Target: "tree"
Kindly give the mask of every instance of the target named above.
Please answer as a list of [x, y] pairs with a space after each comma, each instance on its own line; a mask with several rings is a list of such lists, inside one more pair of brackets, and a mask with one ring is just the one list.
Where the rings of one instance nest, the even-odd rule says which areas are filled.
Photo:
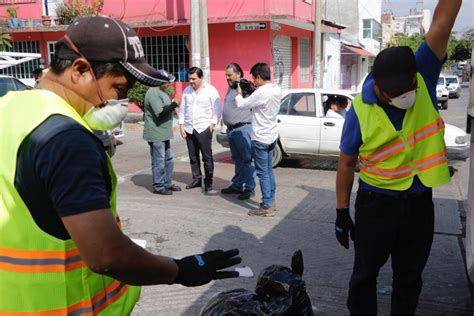
[[404, 34], [399, 33], [388, 43], [388, 47], [404, 46], [408, 46], [409, 47], [415, 52], [417, 49], [425, 39], [425, 35], [416, 34], [408, 36]]
[[450, 57], [450, 60], [456, 61], [460, 61], [467, 60], [471, 58], [471, 44], [469, 40], [465, 39], [459, 39], [461, 40], [457, 40], [457, 42], [454, 48]]

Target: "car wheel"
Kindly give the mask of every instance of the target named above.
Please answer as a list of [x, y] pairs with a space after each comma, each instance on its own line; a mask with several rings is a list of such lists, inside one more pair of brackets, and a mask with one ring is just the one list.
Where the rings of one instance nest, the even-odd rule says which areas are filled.
[[280, 145], [277, 141], [275, 148], [273, 152], [272, 161], [272, 167], [275, 168], [276, 168], [278, 164], [282, 161], [283, 157], [283, 153]]
[[441, 103], [441, 108], [445, 110], [449, 109], [448, 108], [448, 101], [445, 101]]

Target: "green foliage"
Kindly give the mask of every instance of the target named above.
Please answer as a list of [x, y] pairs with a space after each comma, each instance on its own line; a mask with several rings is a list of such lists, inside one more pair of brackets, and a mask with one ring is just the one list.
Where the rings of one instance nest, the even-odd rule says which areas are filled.
[[12, 44], [10, 43], [11, 39], [12, 39], [10, 34], [5, 34], [7, 33], [0, 35], [0, 51], [2, 51], [6, 48], [4, 47], [12, 47]]
[[450, 59], [454, 61], [461, 61], [471, 59], [471, 44], [469, 40], [465, 39], [460, 39], [459, 41], [458, 39], [450, 56]]
[[417, 49], [425, 39], [425, 35], [416, 34], [409, 36], [408, 36], [401, 34], [397, 34], [388, 45], [388, 47], [404, 46], [408, 46], [409, 47], [415, 52]]
[[56, 15], [61, 18], [63, 24], [68, 24], [72, 22], [79, 17], [85, 16], [98, 15], [101, 13], [104, 4], [104, 0], [94, 0], [90, 1], [76, 0], [70, 0], [58, 4], [55, 11]]
[[[447, 52], [448, 56], [448, 60], [445, 62], [444, 67], [448, 67], [449, 66], [457, 61], [463, 60], [470, 59], [471, 53], [470, 46], [470, 42], [466, 39], [462, 39], [458, 40], [453, 34], [448, 43]], [[425, 39], [425, 35], [416, 34], [409, 36], [401, 34], [397, 34], [388, 45], [388, 47], [403, 46], [408, 46], [415, 52]]]
[[8, 17], [13, 18], [17, 18], [17, 12], [19, 8], [18, 6], [14, 7], [16, 6], [9, 6], [6, 8], [6, 12], [8, 16]]
[[136, 82], [132, 88], [128, 91], [128, 97], [130, 102], [134, 102], [138, 104], [140, 106], [143, 104], [146, 92], [148, 91], [149, 87], [146, 86], [138, 82]]
[[175, 94], [175, 90], [173, 86], [172, 85], [168, 85], [168, 87], [163, 91], [170, 96], [173, 96]]

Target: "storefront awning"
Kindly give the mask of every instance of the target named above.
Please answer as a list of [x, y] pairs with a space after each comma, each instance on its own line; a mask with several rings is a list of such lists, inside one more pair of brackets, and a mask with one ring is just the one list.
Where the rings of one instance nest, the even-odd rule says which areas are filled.
[[375, 57], [376, 55], [373, 53], [362, 48], [348, 45], [347, 44], [343, 44], [343, 47], [353, 53], [358, 55], [371, 57]]

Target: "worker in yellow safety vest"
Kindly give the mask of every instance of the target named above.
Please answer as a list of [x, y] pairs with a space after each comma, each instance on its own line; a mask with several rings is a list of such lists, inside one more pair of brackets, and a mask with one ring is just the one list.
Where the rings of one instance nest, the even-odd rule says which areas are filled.
[[[425, 41], [420, 45], [415, 54], [408, 46], [392, 47], [381, 51], [375, 58], [372, 71], [366, 78], [361, 93], [353, 100], [353, 105], [346, 115], [341, 139], [339, 160], [336, 183], [337, 209], [335, 232], [338, 241], [344, 248], [349, 249], [349, 235], [354, 242], [354, 264], [349, 286], [347, 305], [351, 314], [377, 314], [377, 296], [376, 287], [378, 272], [391, 256], [393, 275], [391, 309], [391, 314], [415, 314], [422, 285], [421, 275], [427, 261], [433, 240], [434, 228], [434, 209], [432, 197], [432, 188], [448, 183], [450, 179], [444, 140], [444, 123], [438, 112], [436, 85], [446, 54], [450, 33], [461, 5], [462, 0], [439, 0]], [[350, 215], [350, 198], [357, 161], [360, 169], [359, 186], [355, 203], [355, 224]]]
[[181, 284], [187, 286], [199, 286], [216, 279], [237, 277], [238, 272], [221, 270], [241, 262], [237, 249], [227, 251], [215, 250], [177, 260], [152, 254], [139, 246], [121, 232], [119, 218], [116, 212], [116, 175], [101, 143], [91, 130], [108, 130], [119, 124], [127, 114], [127, 92], [136, 80], [148, 86], [157, 86], [170, 79], [146, 63], [140, 40], [134, 30], [124, 23], [115, 19], [95, 16], [79, 19], [68, 27], [66, 34], [56, 45], [49, 71], [40, 82], [37, 89], [10, 93], [0, 99], [0, 235], [0, 315], [129, 315], [140, 296], [140, 285], [161, 284]]

